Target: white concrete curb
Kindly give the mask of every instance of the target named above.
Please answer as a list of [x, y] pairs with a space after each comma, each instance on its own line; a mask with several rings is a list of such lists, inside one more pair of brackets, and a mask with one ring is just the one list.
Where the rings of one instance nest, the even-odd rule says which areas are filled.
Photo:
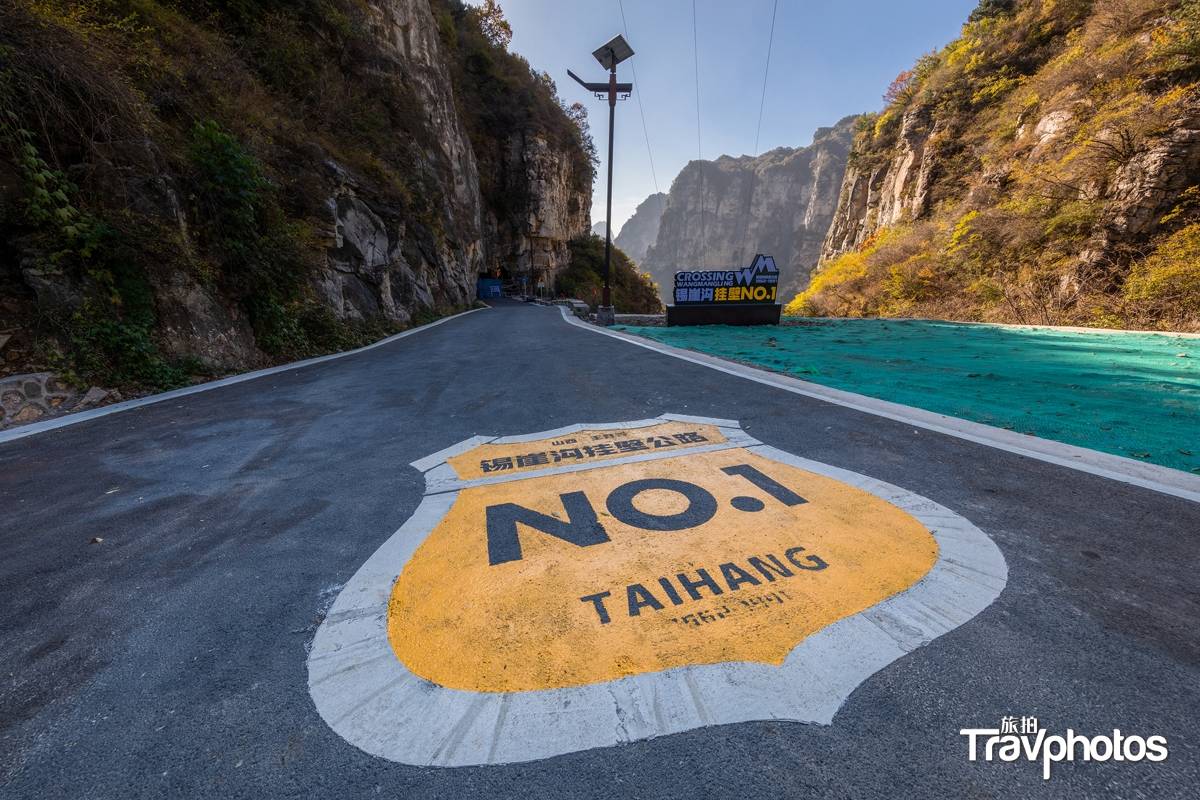
[[327, 355], [231, 376], [187, 387], [90, 410], [69, 414], [48, 420], [0, 431], [0, 444], [101, 417], [218, 388], [309, 366], [367, 351], [434, 327], [467, 314], [484, 309], [474, 308], [402, 332], [357, 349]]
[[1200, 503], [1200, 478], [1182, 471], [1020, 433], [833, 388], [729, 361], [705, 354], [673, 347], [627, 333], [605, 329], [577, 319], [564, 313], [563, 317], [568, 323], [595, 333], [612, 337], [656, 352], [787, 391], [1020, 455], [1188, 500]]

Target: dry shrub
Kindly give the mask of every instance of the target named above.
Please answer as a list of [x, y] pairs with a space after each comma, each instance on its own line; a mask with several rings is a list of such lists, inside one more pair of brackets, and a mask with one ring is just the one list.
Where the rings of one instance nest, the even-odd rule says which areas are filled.
[[1164, 323], [1176, 328], [1193, 327], [1200, 318], [1200, 224], [1192, 224], [1181, 229], [1161, 242], [1152, 254], [1134, 266], [1124, 287], [1124, 298], [1142, 307], [1142, 316], [1157, 326]]

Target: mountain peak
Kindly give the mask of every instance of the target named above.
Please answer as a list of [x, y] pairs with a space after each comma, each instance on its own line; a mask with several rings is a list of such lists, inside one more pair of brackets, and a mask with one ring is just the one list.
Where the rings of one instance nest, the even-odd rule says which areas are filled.
[[662, 211], [654, 242], [647, 249], [643, 263], [663, 291], [669, 291], [674, 271], [685, 268], [746, 266], [756, 252], [774, 256], [781, 270], [781, 284], [785, 292], [797, 291], [804, 286], [819, 257], [820, 247], [835, 210], [852, 139], [855, 117], [848, 117], [831, 126], [818, 129], [807, 147], [777, 147], [756, 156], [720, 156], [713, 160], [691, 160], [674, 180]]

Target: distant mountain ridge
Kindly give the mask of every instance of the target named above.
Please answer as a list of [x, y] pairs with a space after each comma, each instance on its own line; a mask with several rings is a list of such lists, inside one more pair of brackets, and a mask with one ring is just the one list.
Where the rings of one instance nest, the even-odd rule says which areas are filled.
[[671, 288], [674, 272], [680, 269], [744, 266], [759, 252], [773, 255], [781, 271], [781, 298], [802, 290], [819, 259], [820, 249], [834, 214], [850, 148], [856, 117], [850, 115], [831, 127], [818, 128], [809, 147], [780, 147], [758, 156], [721, 157], [713, 161], [699, 160], [688, 163], [673, 182], [663, 210], [654, 244], [648, 248], [641, 265], [659, 285], [664, 298]]
[[648, 250], [655, 243], [668, 196], [664, 193], [659, 192], [651, 195], [639, 205], [628, 221], [624, 224], [615, 240], [616, 244], [632, 259], [640, 265], [644, 260]]

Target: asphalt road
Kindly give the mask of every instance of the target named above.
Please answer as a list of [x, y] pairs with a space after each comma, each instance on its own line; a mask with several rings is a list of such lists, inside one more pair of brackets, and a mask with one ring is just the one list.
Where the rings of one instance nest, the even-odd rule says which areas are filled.
[[[370, 351], [68, 426], [0, 445], [0, 789], [3, 798], [280, 797], [672, 797], [1195, 797], [1200, 781], [1200, 581], [1197, 577], [1200, 505], [789, 393], [568, 326], [554, 308], [507, 305], [469, 315]], [[767, 722], [725, 725], [521, 764], [453, 769], [411, 767], [369, 756], [343, 741], [316, 713], [307, 687], [306, 649], [338, 589], [417, 507], [425, 484], [410, 462], [476, 434], [518, 434], [584, 422], [642, 419], [669, 412], [739, 420], [751, 436], [785, 451], [888, 481], [941, 503], [974, 523], [996, 542], [1008, 563], [1009, 583], [997, 600], [971, 621], [875, 673], [850, 696], [830, 726]], [[1060, 764], [1046, 782], [1037, 763], [968, 762], [962, 728], [987, 728], [1010, 716], [1034, 715], [1052, 732], [1165, 735], [1171, 754], [1165, 762]]]

